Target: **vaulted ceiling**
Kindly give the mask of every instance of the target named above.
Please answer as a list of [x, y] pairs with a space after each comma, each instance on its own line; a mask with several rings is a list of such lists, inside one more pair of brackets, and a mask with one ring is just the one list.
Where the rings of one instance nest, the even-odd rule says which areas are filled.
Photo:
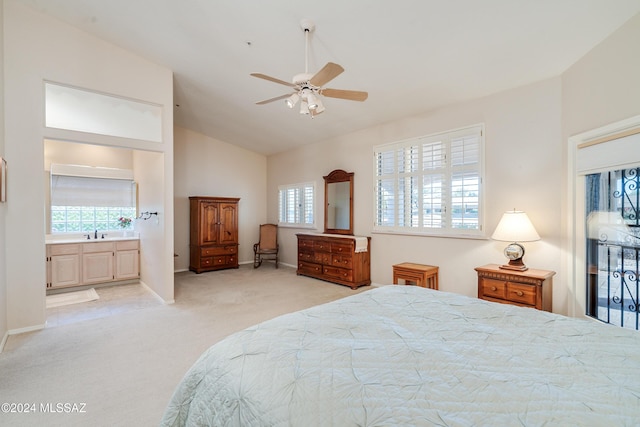
[[[639, 0], [254, 0], [17, 0], [43, 12], [173, 70], [174, 74], [174, 116], [176, 124], [226, 142], [268, 155], [402, 118], [560, 75], [569, 67], [633, 16], [640, 12]], [[310, 18], [316, 26], [309, 39], [308, 63], [311, 74], [330, 62], [341, 64], [345, 71], [325, 86], [333, 88], [367, 91], [369, 96], [364, 103], [324, 97], [326, 111], [313, 119], [285, 106], [283, 100], [259, 106], [255, 102], [292, 92], [286, 86], [251, 77], [250, 73], [262, 73], [286, 81], [305, 70], [305, 37], [299, 21]]]

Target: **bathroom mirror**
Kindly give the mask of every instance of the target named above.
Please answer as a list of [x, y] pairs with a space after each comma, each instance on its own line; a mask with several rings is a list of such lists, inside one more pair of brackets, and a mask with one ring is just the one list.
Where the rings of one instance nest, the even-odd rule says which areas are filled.
[[334, 170], [328, 175], [323, 177], [325, 181], [325, 191], [324, 232], [330, 234], [338, 234], [353, 235], [353, 177], [354, 173], [349, 173], [342, 170]]

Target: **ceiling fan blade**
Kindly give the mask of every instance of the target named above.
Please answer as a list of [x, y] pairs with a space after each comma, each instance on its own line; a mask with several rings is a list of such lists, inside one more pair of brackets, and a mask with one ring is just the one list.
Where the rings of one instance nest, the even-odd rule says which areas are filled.
[[256, 101], [256, 105], [262, 105], [290, 97], [293, 94], [286, 94], [284, 95], [283, 95], [269, 99], [257, 102]]
[[337, 64], [330, 62], [328, 62], [325, 66], [312, 77], [309, 82], [313, 85], [318, 87], [322, 86], [336, 77], [344, 71], [343, 67]]
[[361, 91], [346, 90], [336, 89], [331, 89], [327, 88], [320, 91], [320, 94], [328, 97], [337, 98], [355, 101], [365, 101], [368, 97], [368, 93]]
[[296, 87], [296, 85], [276, 78], [259, 73], [252, 73], [249, 75], [259, 78], [267, 80], [273, 82], [291, 87]]

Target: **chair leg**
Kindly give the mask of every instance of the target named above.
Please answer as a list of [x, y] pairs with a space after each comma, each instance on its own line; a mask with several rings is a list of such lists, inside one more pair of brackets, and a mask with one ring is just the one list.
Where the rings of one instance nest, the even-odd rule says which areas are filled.
[[276, 254], [275, 261], [275, 268], [278, 269], [278, 257]]
[[260, 267], [262, 260], [259, 254], [255, 253], [254, 256], [254, 262], [253, 267], [256, 268]]

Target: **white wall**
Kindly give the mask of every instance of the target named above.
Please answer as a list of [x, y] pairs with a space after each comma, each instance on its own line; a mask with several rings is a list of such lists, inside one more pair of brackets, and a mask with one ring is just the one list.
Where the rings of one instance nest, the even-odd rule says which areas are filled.
[[[502, 253], [505, 243], [483, 240], [440, 238], [379, 234], [372, 234], [373, 218], [373, 145], [449, 130], [479, 123], [485, 123], [486, 162], [485, 205], [487, 236], [491, 234], [504, 211], [516, 208], [527, 212], [542, 238], [539, 242], [526, 243], [525, 263], [531, 267], [558, 271], [554, 293], [554, 312], [566, 311], [566, 292], [559, 269], [561, 196], [558, 190], [563, 177], [561, 159], [561, 87], [559, 77], [470, 102], [407, 118], [273, 156], [268, 157], [268, 220], [277, 221], [277, 185], [309, 181], [317, 182], [317, 222], [320, 232], [323, 226], [324, 187], [322, 177], [337, 168], [354, 173], [354, 234], [371, 236], [371, 266], [372, 282], [379, 283], [392, 283], [392, 265], [406, 261], [440, 266], [440, 286], [442, 290], [473, 296], [477, 294], [477, 277], [474, 268], [488, 263], [502, 263], [506, 261]], [[281, 229], [281, 249], [283, 263], [296, 265], [297, 251], [295, 234], [300, 229]]]
[[[164, 194], [158, 204], [165, 216], [162, 230], [156, 230], [161, 235], [163, 256], [157, 262], [172, 267], [173, 257], [173, 118], [172, 72], [166, 69], [26, 7], [13, 0], [6, 0], [4, 5], [5, 45], [5, 103], [12, 106], [5, 111], [5, 152], [11, 167], [8, 183], [9, 200], [6, 207], [6, 239], [7, 327], [12, 333], [42, 327], [45, 321], [44, 301], [46, 272], [45, 263], [33, 260], [45, 260], [45, 232], [43, 176], [43, 142], [45, 138], [69, 140], [155, 151], [164, 153], [163, 169], [168, 172], [163, 175]], [[44, 129], [44, 79], [153, 103], [163, 107], [163, 143], [157, 143]], [[173, 300], [173, 274], [166, 274], [166, 267], [162, 283], [150, 284], [167, 301]]]
[[175, 262], [175, 271], [186, 270], [189, 266], [189, 196], [239, 197], [239, 263], [253, 262], [253, 244], [258, 241], [259, 225], [266, 222], [266, 212], [267, 198], [277, 197], [277, 191], [267, 194], [266, 171], [267, 160], [265, 156], [203, 135], [187, 129], [175, 127], [174, 173], [175, 177], [175, 251], [177, 255]]
[[568, 137], [640, 114], [640, 14], [638, 14], [568, 69], [562, 76], [563, 91], [562, 95], [563, 137], [565, 144]]
[[[640, 115], [640, 28], [640, 14], [638, 14], [568, 69], [562, 76], [563, 158], [563, 165], [569, 165], [569, 137], [600, 128], [606, 125]], [[584, 263], [584, 254], [579, 252], [574, 254], [572, 246], [575, 213], [574, 208], [573, 177], [568, 175], [562, 192], [567, 195], [563, 204], [562, 226], [563, 246], [563, 269], [570, 278], [575, 256]], [[568, 286], [585, 281], [576, 275]], [[579, 299], [585, 293], [576, 288], [575, 294]], [[575, 301], [575, 308], [585, 305], [583, 301]]]
[[[164, 208], [169, 201], [165, 200], [165, 192], [173, 198], [173, 191], [166, 192], [164, 185], [166, 181], [165, 175], [171, 175], [171, 169], [165, 169], [165, 153], [138, 151], [133, 152], [133, 162], [134, 178], [138, 185], [138, 212], [158, 212], [145, 220], [137, 219], [135, 225], [135, 230], [140, 233], [140, 279], [167, 302], [173, 302], [173, 280], [165, 280], [166, 277], [173, 277], [173, 245], [167, 246], [165, 231], [168, 225], [173, 226], [173, 210], [168, 211]], [[173, 233], [169, 237], [173, 237]]]
[[[0, 202], [0, 352], [2, 351], [8, 330], [7, 321], [7, 303], [6, 248], [6, 239], [5, 220], [6, 204]], [[4, 1], [0, 0], [0, 99], [4, 99], [4, 5]], [[0, 158], [5, 156], [4, 102], [0, 102]]]

